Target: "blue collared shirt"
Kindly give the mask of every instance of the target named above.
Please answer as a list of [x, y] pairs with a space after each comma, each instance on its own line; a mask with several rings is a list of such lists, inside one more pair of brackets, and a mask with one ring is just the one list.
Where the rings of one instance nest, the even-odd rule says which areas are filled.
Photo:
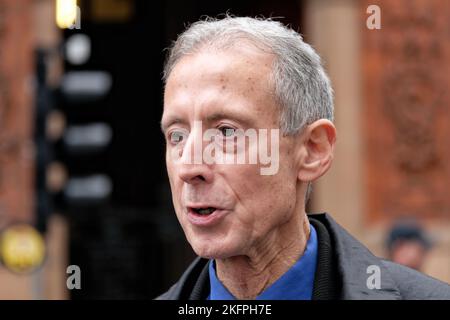
[[[310, 236], [304, 253], [300, 258], [291, 268], [269, 287], [256, 297], [257, 300], [311, 300], [313, 292], [313, 287], [317, 262], [318, 244], [316, 231], [312, 225], [310, 225]], [[213, 259], [209, 263], [210, 293], [207, 300], [234, 300], [236, 299], [225, 287], [216, 276], [215, 263]]]

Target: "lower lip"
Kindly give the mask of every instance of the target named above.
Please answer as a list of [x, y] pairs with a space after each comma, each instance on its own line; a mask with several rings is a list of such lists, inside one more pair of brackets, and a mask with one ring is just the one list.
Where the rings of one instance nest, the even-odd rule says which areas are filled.
[[211, 226], [216, 224], [226, 215], [228, 211], [226, 210], [221, 209], [217, 209], [212, 213], [208, 215], [202, 215], [198, 214], [194, 211], [192, 209], [188, 209], [187, 217], [191, 224], [198, 226], [206, 227], [207, 226]]

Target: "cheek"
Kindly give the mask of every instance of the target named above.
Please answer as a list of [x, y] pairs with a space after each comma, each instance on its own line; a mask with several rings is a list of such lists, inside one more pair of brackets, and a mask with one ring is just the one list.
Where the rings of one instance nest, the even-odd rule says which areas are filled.
[[173, 204], [175, 208], [176, 214], [179, 215], [179, 212], [181, 204], [180, 202], [182, 189], [182, 184], [180, 179], [177, 179], [177, 167], [172, 162], [168, 161], [166, 161], [166, 165], [169, 182], [171, 191], [172, 199]]
[[168, 150], [167, 152], [166, 150], [166, 167], [170, 185], [173, 193], [175, 185], [175, 184], [177, 173], [177, 167], [170, 155]]
[[295, 186], [288, 177], [274, 177], [268, 181], [260, 183], [265, 186], [263, 190], [264, 194], [261, 194], [260, 198], [263, 202], [262, 204], [266, 209], [268, 216], [272, 213], [277, 216], [275, 218], [279, 217], [284, 220], [285, 219], [285, 215], [290, 213], [294, 209], [295, 205], [296, 194], [296, 190]]
[[243, 212], [246, 216], [242, 222], [252, 223], [256, 223], [262, 226], [277, 219], [286, 220], [286, 215], [290, 213], [295, 207], [296, 192], [295, 177], [289, 174], [285, 174], [284, 170], [280, 168], [279, 174], [271, 176], [265, 176], [259, 175], [259, 168], [252, 166], [256, 168], [237, 171], [237, 179], [232, 187], [240, 204], [243, 208]]

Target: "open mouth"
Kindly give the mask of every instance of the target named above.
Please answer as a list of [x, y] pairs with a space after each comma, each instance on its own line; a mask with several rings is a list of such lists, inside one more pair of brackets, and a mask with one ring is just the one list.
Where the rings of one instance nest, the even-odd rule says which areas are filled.
[[216, 208], [212, 207], [209, 207], [205, 208], [191, 208], [193, 212], [199, 215], [201, 215], [206, 216], [211, 214], [216, 211]]
[[200, 204], [196, 205], [187, 206], [187, 218], [189, 222], [193, 225], [200, 227], [209, 227], [218, 224], [230, 211], [221, 207], [212, 207], [207, 204]]

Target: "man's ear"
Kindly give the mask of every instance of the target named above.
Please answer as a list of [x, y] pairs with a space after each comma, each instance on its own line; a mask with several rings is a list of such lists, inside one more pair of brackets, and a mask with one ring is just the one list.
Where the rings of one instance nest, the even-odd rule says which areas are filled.
[[301, 181], [308, 182], [314, 181], [323, 175], [330, 168], [333, 158], [334, 149], [336, 141], [336, 129], [331, 121], [324, 119], [320, 119], [309, 125], [304, 131], [302, 135], [302, 150], [300, 159], [298, 177]]

